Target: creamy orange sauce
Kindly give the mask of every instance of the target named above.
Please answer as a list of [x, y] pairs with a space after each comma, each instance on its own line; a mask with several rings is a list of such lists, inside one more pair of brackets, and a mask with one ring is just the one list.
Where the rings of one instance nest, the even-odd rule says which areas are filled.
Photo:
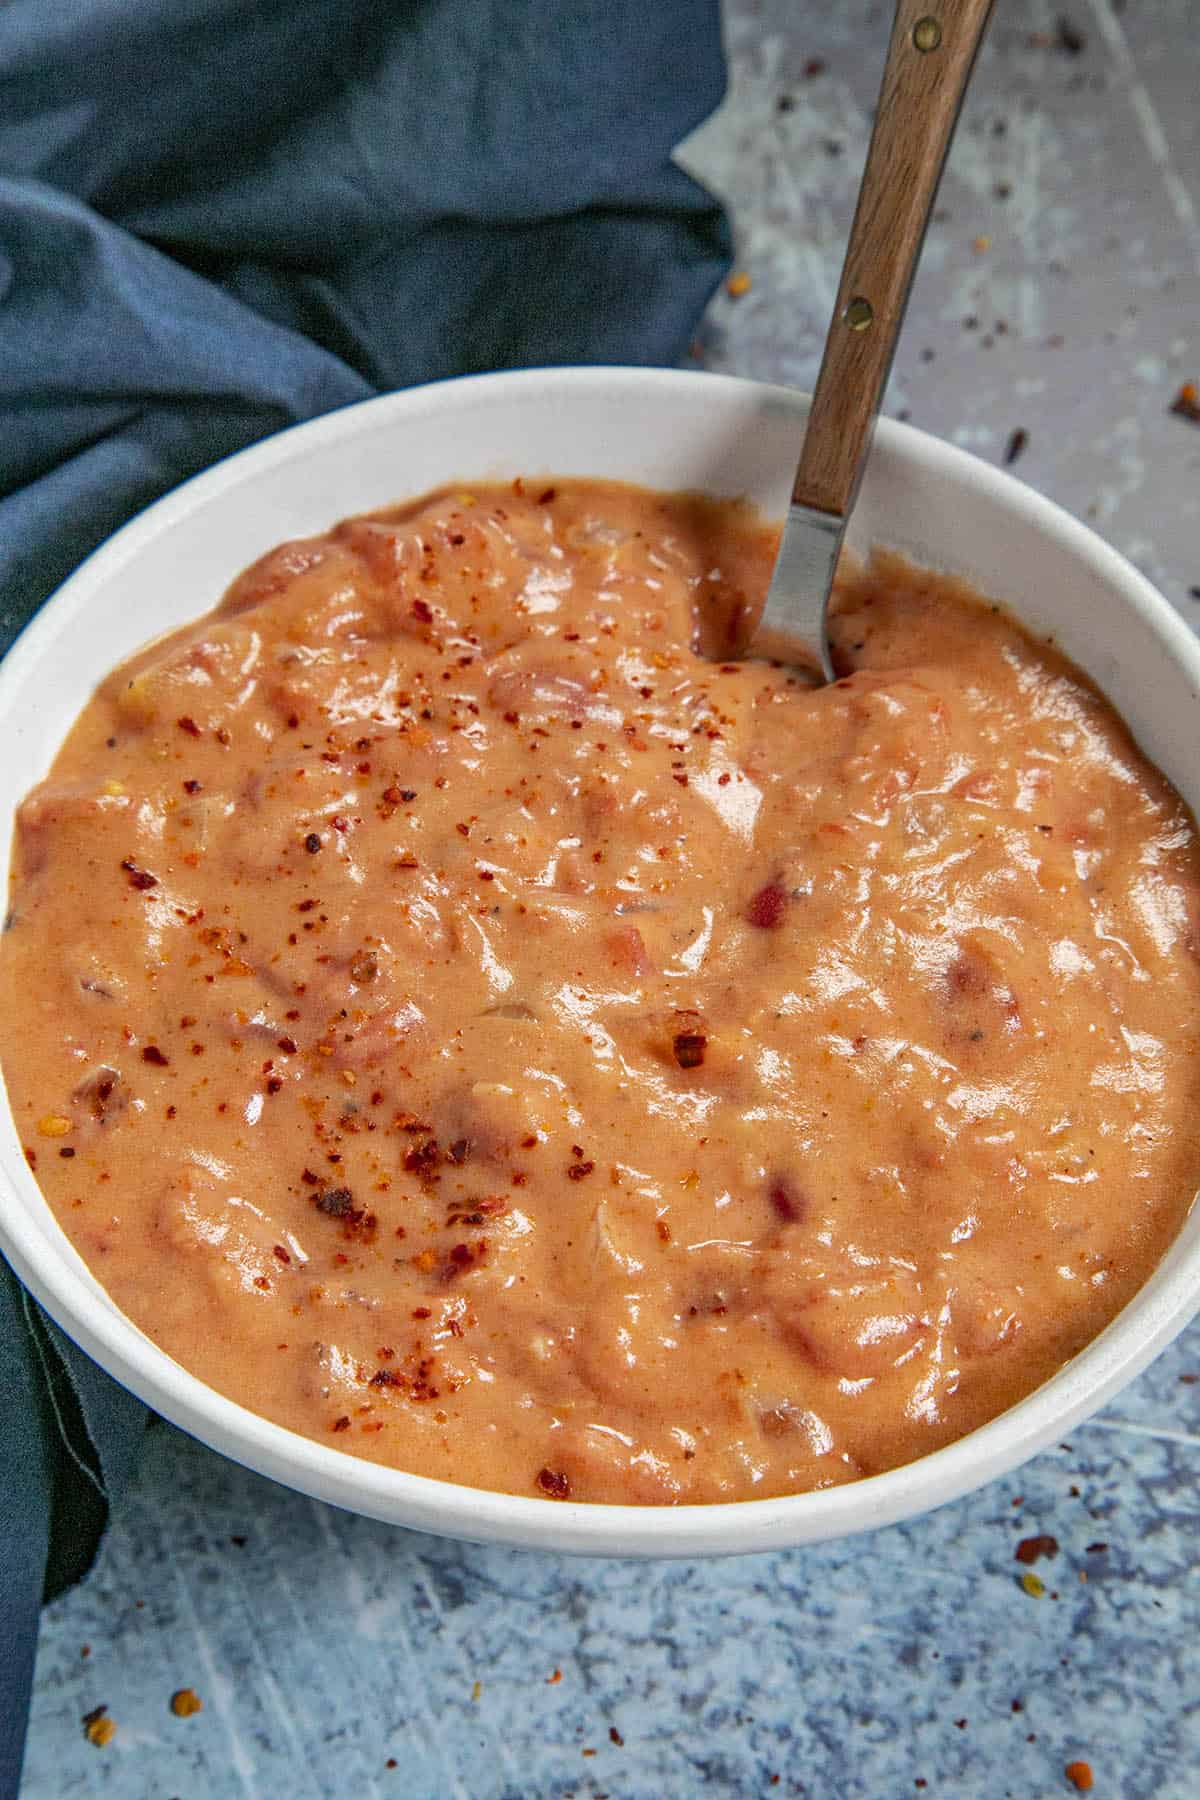
[[969, 1431], [1037, 1386], [1117, 1314], [1175, 1235], [1199, 1180], [1197, 837], [1187, 811], [1099, 698], [999, 610], [887, 558], [843, 584], [838, 634], [848, 679], [817, 691], [783, 667], [711, 663], [694, 645], [766, 582], [775, 538], [745, 510], [598, 483], [450, 493], [277, 550], [240, 578], [216, 613], [151, 648], [107, 679], [20, 815], [9, 924], [0, 948], [0, 1059], [29, 1161], [64, 1228], [120, 1307], [205, 1382], [272, 1419], [360, 1457], [479, 1486], [592, 1501], [706, 1502], [810, 1490], [902, 1464]]

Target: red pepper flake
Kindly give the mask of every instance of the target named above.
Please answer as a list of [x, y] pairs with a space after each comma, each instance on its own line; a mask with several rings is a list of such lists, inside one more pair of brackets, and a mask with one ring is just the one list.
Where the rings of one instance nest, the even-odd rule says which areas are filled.
[[1047, 1534], [1040, 1534], [1022, 1539], [1017, 1545], [1014, 1554], [1014, 1559], [1025, 1565], [1034, 1565], [1041, 1557], [1052, 1558], [1058, 1554], [1059, 1544], [1054, 1536]]
[[127, 874], [130, 886], [139, 891], [146, 891], [160, 885], [157, 877], [135, 864], [131, 859], [127, 858], [122, 860], [120, 866]]
[[424, 599], [419, 598], [413, 601], [410, 610], [412, 616], [422, 623], [430, 623], [433, 619], [432, 609]]
[[548, 504], [554, 501], [557, 496], [557, 489], [553, 486], [549, 486], [542, 491], [538, 497], [538, 504]]
[[403, 1167], [408, 1172], [417, 1174], [422, 1181], [431, 1181], [436, 1179], [434, 1172], [441, 1159], [441, 1153], [438, 1141], [435, 1137], [430, 1137], [420, 1144], [412, 1146], [406, 1153], [403, 1160]]
[[201, 791], [201, 783], [195, 779], [188, 779], [183, 781], [182, 785], [185, 792], [193, 795]]
[[348, 1188], [325, 1189], [315, 1197], [314, 1203], [319, 1211], [329, 1217], [340, 1219], [350, 1218], [355, 1211], [352, 1191]]
[[705, 1034], [697, 1032], [682, 1032], [675, 1035], [673, 1043], [674, 1056], [679, 1068], [687, 1070], [703, 1065], [708, 1040]]
[[178, 718], [176, 722], [179, 729], [191, 736], [198, 738], [201, 734], [201, 729], [190, 715], [183, 715]]
[[89, 1713], [83, 1715], [82, 1723], [85, 1737], [95, 1748], [104, 1748], [111, 1742], [116, 1732], [116, 1723], [109, 1714], [107, 1704], [92, 1709]]
[[76, 1150], [71, 1147], [61, 1147], [58, 1153], [61, 1159], [73, 1159], [76, 1154]]
[[1088, 1792], [1094, 1787], [1094, 1775], [1091, 1766], [1087, 1761], [1080, 1759], [1067, 1764], [1064, 1771], [1066, 1777], [1079, 1792]]
[[1194, 382], [1189, 381], [1182, 384], [1169, 409], [1170, 413], [1196, 425], [1200, 425], [1200, 390]]
[[350, 1417], [346, 1415], [342, 1415], [333, 1422], [330, 1428], [331, 1432], [342, 1432], [350, 1428], [351, 1422]]
[[320, 837], [315, 831], [307, 835], [304, 841], [304, 849], [310, 854], [316, 854], [322, 849], [322, 841]]
[[457, 833], [465, 838], [470, 836], [470, 824], [461, 821], [456, 823], [455, 829]]
[[157, 1045], [148, 1045], [142, 1048], [141, 1057], [145, 1063], [161, 1067], [169, 1066], [169, 1060]]
[[745, 916], [748, 923], [760, 929], [775, 929], [782, 923], [786, 902], [786, 893], [778, 882], [769, 882], [761, 887], [752, 898], [747, 907]]
[[610, 1726], [608, 1735], [611, 1742], [618, 1747], [624, 1747], [625, 1740], [619, 1730], [614, 1726]]
[[283, 1084], [282, 1080], [277, 1077], [273, 1076], [267, 1080], [266, 1086], [267, 1093], [272, 1096], [277, 1094], [282, 1090]]
[[787, 1181], [778, 1177], [769, 1185], [768, 1198], [775, 1213], [783, 1222], [792, 1223], [801, 1221], [806, 1210], [804, 1202]]
[[291, 1257], [284, 1245], [276, 1244], [273, 1248], [273, 1254], [283, 1265], [290, 1265], [291, 1261]]
[[1016, 462], [1027, 446], [1028, 442], [1028, 433], [1025, 428], [1019, 427], [1013, 430], [1008, 440], [1003, 458], [1005, 466], [1010, 466]]
[[546, 1677], [546, 1685], [556, 1685], [562, 1681], [562, 1673], [561, 1669], [556, 1667], [550, 1676]]
[[462, 1242], [452, 1247], [441, 1273], [443, 1278], [449, 1280], [466, 1271], [476, 1264], [485, 1261], [489, 1242], [485, 1239], [480, 1239], [474, 1247]]
[[478, 880], [485, 882], [489, 882], [494, 881], [495, 875], [493, 871], [481, 868], [477, 870]]
[[282, 1052], [288, 1055], [296, 1054], [298, 1046], [295, 1040], [289, 1035], [284, 1035], [277, 1039], [277, 1048]]
[[596, 1165], [593, 1160], [583, 1160], [568, 1166], [566, 1171], [568, 1178], [574, 1181], [579, 1181], [592, 1173]]
[[450, 1145], [446, 1152], [446, 1161], [459, 1166], [466, 1161], [468, 1156], [470, 1147], [468, 1139], [464, 1137], [456, 1140]]
[[[570, 1497], [570, 1483], [568, 1477], [563, 1473], [544, 1467], [536, 1475], [536, 1485], [549, 1497], [560, 1500], [564, 1500]], [[556, 1677], [560, 1671], [556, 1671]]]

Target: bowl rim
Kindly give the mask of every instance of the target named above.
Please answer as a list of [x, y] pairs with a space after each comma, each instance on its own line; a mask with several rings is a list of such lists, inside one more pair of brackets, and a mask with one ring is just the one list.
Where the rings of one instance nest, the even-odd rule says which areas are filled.
[[[1200, 1309], [1200, 1242], [1182, 1250], [1177, 1240], [1150, 1279], [1106, 1329], [1046, 1383], [1006, 1412], [949, 1445], [895, 1469], [832, 1488], [763, 1499], [674, 1506], [637, 1506], [552, 1500], [479, 1489], [366, 1461], [263, 1418], [186, 1371], [96, 1289], [76, 1251], [72, 1263], [18, 1197], [22, 1189], [49, 1211], [25, 1162], [0, 1137], [0, 1247], [21, 1280], [59, 1326], [109, 1373], [169, 1421], [232, 1459], [311, 1497], [390, 1522], [463, 1539], [584, 1554], [666, 1557], [749, 1553], [851, 1535], [935, 1509], [1008, 1472], [1094, 1412], [1147, 1365]], [[780, 402], [802, 420], [808, 397], [786, 388], [729, 374], [616, 366], [555, 367], [451, 378], [354, 403], [259, 440], [186, 481], [139, 512], [84, 560], [25, 627], [0, 663], [0, 735], [14, 694], [36, 674], [38, 663], [96, 591], [179, 520], [254, 476], [327, 446], [417, 419], [462, 395], [477, 405], [503, 406], [526, 390], [557, 388], [567, 397], [630, 387], [665, 404], [697, 384]], [[1052, 538], [1123, 594], [1200, 693], [1200, 645], [1169, 604], [1134, 567], [1085, 525], [1005, 471], [898, 420], [880, 419], [877, 441], [901, 459], [964, 483]]]

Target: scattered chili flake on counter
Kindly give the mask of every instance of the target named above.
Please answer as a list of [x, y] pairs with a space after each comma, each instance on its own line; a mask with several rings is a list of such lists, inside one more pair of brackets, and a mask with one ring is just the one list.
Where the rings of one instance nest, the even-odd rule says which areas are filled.
[[181, 1718], [192, 1717], [203, 1710], [203, 1702], [192, 1687], [184, 1687], [173, 1693], [170, 1700], [170, 1707], [173, 1714]]
[[550, 1676], [546, 1678], [546, 1685], [555, 1685], [561, 1682], [562, 1678], [562, 1673], [561, 1668], [556, 1667]]
[[1200, 425], [1200, 390], [1194, 382], [1189, 381], [1182, 384], [1169, 408], [1170, 413], [1194, 424]]
[[116, 1732], [116, 1723], [109, 1714], [107, 1704], [101, 1704], [84, 1715], [82, 1721], [85, 1738], [97, 1748], [103, 1748], [111, 1742]]
[[1028, 431], [1021, 426], [1012, 431], [1008, 440], [1003, 458], [1005, 466], [1010, 466], [1016, 462], [1028, 445]]
[[1083, 32], [1066, 15], [1060, 15], [1055, 24], [1054, 47], [1066, 54], [1073, 56], [1081, 55], [1086, 49], [1087, 41]]
[[1094, 1787], [1094, 1775], [1090, 1764], [1084, 1760], [1076, 1760], [1066, 1765], [1064, 1772], [1066, 1777], [1079, 1792], [1088, 1792]]
[[1051, 1534], [1040, 1534], [1024, 1538], [1017, 1544], [1014, 1554], [1014, 1559], [1023, 1564], [1031, 1565], [1037, 1562], [1041, 1557], [1052, 1558], [1058, 1554], [1059, 1548], [1058, 1542]]

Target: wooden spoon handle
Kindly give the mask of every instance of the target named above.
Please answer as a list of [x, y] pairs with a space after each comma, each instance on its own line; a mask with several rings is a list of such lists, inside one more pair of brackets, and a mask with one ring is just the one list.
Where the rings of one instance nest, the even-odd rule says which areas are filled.
[[881, 402], [936, 189], [992, 0], [898, 0], [876, 118], [835, 306], [793, 490], [793, 503], [831, 514], [846, 515], [853, 505], [860, 473]]

